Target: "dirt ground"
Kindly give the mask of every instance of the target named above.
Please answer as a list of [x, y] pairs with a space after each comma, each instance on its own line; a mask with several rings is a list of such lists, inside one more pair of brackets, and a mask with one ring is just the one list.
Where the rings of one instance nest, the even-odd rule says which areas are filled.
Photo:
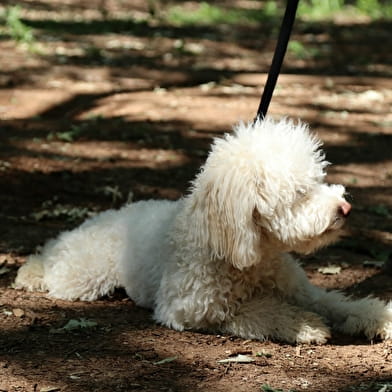
[[[248, 341], [234, 337], [188, 332], [179, 333], [154, 324], [150, 312], [136, 307], [121, 291], [93, 303], [52, 300], [41, 293], [28, 293], [11, 288], [18, 267], [35, 248], [62, 230], [74, 227], [92, 213], [121, 206], [128, 200], [181, 197], [204, 160], [212, 138], [230, 130], [237, 121], [253, 119], [273, 52], [276, 20], [264, 25], [234, 26], [174, 27], [149, 16], [142, 0], [105, 1], [83, 0], [76, 1], [18, 0], [23, 9], [22, 17], [35, 33], [35, 52], [0, 34], [0, 391], [73, 391], [261, 391], [265, 390], [301, 391], [392, 391], [392, 343], [335, 334], [328, 344], [294, 346], [273, 342]], [[361, 20], [340, 20], [333, 23], [297, 22], [293, 38], [310, 49], [301, 55], [289, 51], [270, 110], [270, 115], [300, 118], [309, 123], [324, 141], [328, 160], [332, 162], [327, 180], [345, 184], [354, 208], [345, 240], [303, 260], [311, 281], [323, 287], [341, 289], [353, 295], [373, 295], [392, 300], [391, 234], [392, 200], [392, 56], [388, 46], [392, 23]], [[240, 353], [253, 358], [253, 363], [219, 363]], [[225, 1], [241, 7], [249, 1]], [[330, 274], [321, 267], [336, 266]]]

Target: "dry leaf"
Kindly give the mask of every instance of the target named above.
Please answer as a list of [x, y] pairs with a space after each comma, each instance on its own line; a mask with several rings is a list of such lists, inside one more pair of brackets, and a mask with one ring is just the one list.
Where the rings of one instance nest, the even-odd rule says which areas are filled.
[[155, 365], [159, 365], [171, 362], [177, 359], [176, 355], [175, 357], [169, 357], [153, 363]]
[[241, 354], [243, 355], [252, 354], [252, 350], [238, 348], [234, 350], [229, 350], [225, 351], [226, 355], [227, 353], [229, 357], [232, 357]]
[[382, 268], [384, 266], [385, 262], [383, 261], [379, 261], [373, 260], [375, 261], [369, 260], [365, 260], [362, 264], [364, 265], [362, 266], [369, 267]]
[[323, 267], [318, 268], [318, 272], [323, 273], [321, 274], [332, 275], [338, 274], [340, 273], [342, 268], [340, 266], [330, 265], [331, 266]]
[[255, 362], [255, 359], [252, 358], [246, 355], [240, 354], [235, 357], [231, 357], [226, 359], [220, 360], [219, 359], [218, 363], [250, 363]]
[[0, 270], [0, 275], [2, 275], [7, 273], [11, 270], [9, 268], [5, 267], [1, 267]]
[[23, 317], [25, 314], [24, 310], [23, 310], [19, 308], [16, 308], [12, 310], [12, 311], [14, 315], [14, 316], [19, 317]]
[[97, 326], [98, 324], [94, 321], [88, 320], [84, 318], [80, 318], [79, 320], [73, 319], [69, 320], [63, 327], [59, 328], [54, 328], [50, 329], [49, 333], [63, 333], [79, 329], [92, 328]]
[[59, 387], [45, 387], [40, 389], [40, 392], [57, 392], [61, 390], [61, 388]]

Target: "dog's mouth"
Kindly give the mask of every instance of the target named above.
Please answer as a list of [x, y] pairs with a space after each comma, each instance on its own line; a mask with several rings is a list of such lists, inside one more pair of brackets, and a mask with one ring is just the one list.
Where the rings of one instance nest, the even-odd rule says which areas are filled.
[[336, 231], [342, 229], [345, 224], [347, 219], [350, 214], [351, 210], [351, 206], [349, 202], [343, 201], [339, 206], [337, 211], [330, 224], [325, 231], [325, 233]]
[[346, 217], [336, 216], [332, 221], [331, 223], [325, 231], [325, 233], [331, 232], [342, 229], [346, 222]]

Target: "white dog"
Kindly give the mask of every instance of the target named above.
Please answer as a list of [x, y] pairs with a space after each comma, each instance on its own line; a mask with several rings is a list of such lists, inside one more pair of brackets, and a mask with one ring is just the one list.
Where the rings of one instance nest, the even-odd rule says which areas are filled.
[[193, 183], [190, 194], [178, 201], [143, 201], [130, 204], [117, 211], [112, 210], [99, 214], [72, 231], [65, 232], [45, 245], [40, 254], [31, 256], [20, 269], [15, 283], [16, 287], [32, 290], [47, 290], [51, 297], [73, 300], [93, 300], [111, 292], [117, 287], [123, 287], [137, 305], [153, 309], [155, 321], [177, 330], [192, 329], [232, 334], [248, 339], [272, 339], [295, 343], [325, 343], [330, 336], [330, 327], [348, 334], [364, 333], [368, 338], [392, 339], [392, 304], [373, 298], [352, 300], [335, 291], [329, 292], [311, 285], [301, 267], [287, 252], [308, 253], [337, 239], [351, 206], [344, 198], [345, 188], [340, 185], [324, 184], [326, 162], [318, 140], [310, 134], [305, 125], [285, 120], [276, 122], [267, 119], [253, 124], [239, 124], [234, 132], [214, 141], [208, 159]]

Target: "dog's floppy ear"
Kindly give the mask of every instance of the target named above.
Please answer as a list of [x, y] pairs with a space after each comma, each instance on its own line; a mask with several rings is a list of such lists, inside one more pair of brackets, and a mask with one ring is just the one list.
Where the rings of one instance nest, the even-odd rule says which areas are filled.
[[216, 165], [209, 161], [193, 183], [194, 187], [190, 197], [192, 212], [192, 219], [189, 223], [191, 230], [195, 233], [198, 246], [209, 249], [211, 257], [226, 260], [239, 269], [245, 268], [257, 262], [260, 256], [259, 242], [260, 238], [259, 229], [252, 218], [257, 202], [257, 193], [254, 178], [246, 165], [226, 167], [223, 163]]

